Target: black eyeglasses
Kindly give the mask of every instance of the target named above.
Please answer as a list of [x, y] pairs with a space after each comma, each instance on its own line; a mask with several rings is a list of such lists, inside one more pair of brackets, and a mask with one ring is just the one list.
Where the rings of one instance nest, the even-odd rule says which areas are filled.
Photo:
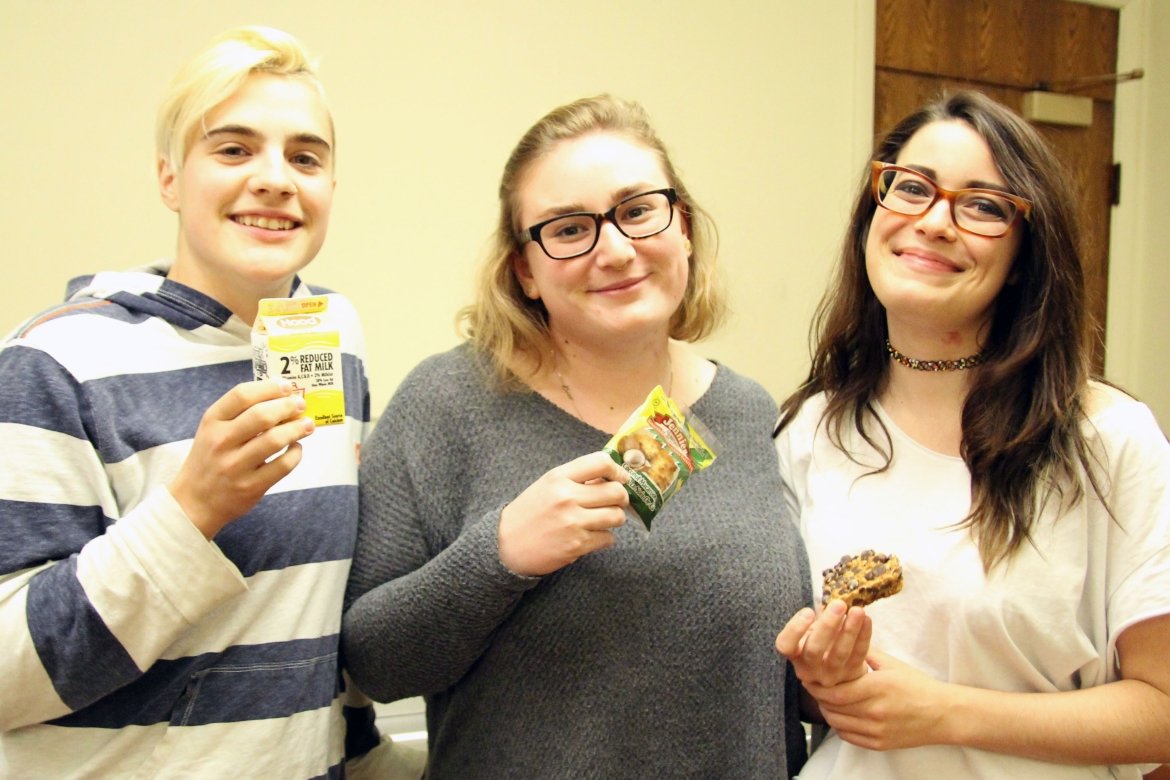
[[535, 241], [548, 257], [557, 260], [566, 260], [584, 255], [593, 250], [599, 239], [602, 222], [607, 220], [629, 239], [643, 239], [665, 231], [672, 223], [677, 194], [673, 188], [663, 188], [634, 195], [624, 199], [604, 213], [575, 212], [558, 216], [524, 229], [518, 239], [521, 247], [529, 241]]
[[951, 191], [943, 188], [919, 171], [874, 160], [872, 164], [872, 184], [873, 194], [878, 204], [890, 211], [907, 216], [917, 216], [925, 213], [941, 198], [949, 201], [952, 220], [957, 228], [967, 232], [988, 237], [999, 237], [1007, 234], [1019, 218], [1028, 219], [1032, 205], [1028, 200], [1012, 194], [988, 188], [968, 188]]

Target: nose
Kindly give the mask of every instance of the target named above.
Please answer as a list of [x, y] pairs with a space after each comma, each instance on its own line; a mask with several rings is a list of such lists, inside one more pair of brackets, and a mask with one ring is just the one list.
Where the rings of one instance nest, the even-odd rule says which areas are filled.
[[297, 192], [290, 165], [284, 157], [283, 152], [278, 150], [256, 155], [256, 168], [250, 180], [250, 185], [254, 192], [282, 196], [291, 196]]
[[608, 219], [603, 219], [599, 227], [599, 234], [596, 249], [596, 261], [598, 265], [619, 268], [623, 267], [633, 260], [636, 254], [633, 240], [626, 236]]
[[917, 227], [928, 235], [953, 238], [956, 233], [951, 203], [948, 199], [940, 196], [927, 210], [917, 217]]

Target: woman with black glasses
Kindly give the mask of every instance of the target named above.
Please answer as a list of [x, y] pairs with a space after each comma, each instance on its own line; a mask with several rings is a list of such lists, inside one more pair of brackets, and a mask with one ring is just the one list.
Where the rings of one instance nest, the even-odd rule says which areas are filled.
[[[808, 567], [794, 526], [784, 514], [771, 428], [778, 410], [761, 386], [701, 357], [688, 343], [704, 338], [720, 321], [724, 303], [715, 272], [714, 228], [678, 176], [641, 107], [603, 95], [562, 106], [535, 123], [512, 153], [502, 177], [496, 243], [482, 270], [477, 300], [460, 315], [468, 342], [419, 366], [397, 391], [364, 450], [361, 480], [361, 522], [343, 632], [345, 656], [360, 686], [382, 701], [422, 694], [427, 698], [430, 778], [605, 777], [788, 777], [804, 758], [804, 745], [790, 668], [772, 649], [775, 627], [810, 602]], [[690, 479], [647, 527], [627, 515], [626, 473], [600, 449], [656, 385], [702, 420], [722, 445], [713, 466]]]
[[817, 615], [802, 609], [776, 639], [831, 729], [800, 778], [1140, 778], [1142, 762], [1170, 762], [1170, 492], [1170, 447], [1147, 406], [1091, 377], [1081, 260], [1069, 191], [1058, 164], [1038, 134], [1015, 114], [978, 93], [958, 93], [906, 118], [880, 143], [857, 199], [835, 283], [821, 306], [816, 324], [818, 339], [808, 380], [782, 405], [777, 444], [787, 497], [798, 519], [815, 573], [867, 548], [900, 558], [903, 590], [863, 608], [834, 599]]

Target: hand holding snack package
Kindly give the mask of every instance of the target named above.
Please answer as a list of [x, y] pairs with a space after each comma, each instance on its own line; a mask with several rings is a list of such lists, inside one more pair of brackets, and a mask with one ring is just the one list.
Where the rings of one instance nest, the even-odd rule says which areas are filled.
[[717, 455], [710, 434], [699, 432], [703, 427], [698, 419], [684, 413], [676, 403], [666, 395], [661, 386], [656, 386], [643, 403], [622, 425], [603, 449], [631, 475], [626, 487], [630, 497], [630, 506], [649, 530], [653, 519], [669, 499], [679, 491], [692, 474], [711, 465]]

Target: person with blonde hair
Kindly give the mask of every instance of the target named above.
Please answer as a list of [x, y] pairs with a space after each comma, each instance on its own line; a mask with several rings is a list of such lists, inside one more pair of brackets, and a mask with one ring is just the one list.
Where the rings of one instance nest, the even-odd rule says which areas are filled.
[[[359, 532], [343, 627], [343, 649], [353, 677], [377, 701], [426, 696], [430, 778], [603, 777], [788, 777], [805, 757], [793, 676], [772, 650], [771, 622], [784, 620], [810, 600], [804, 551], [783, 506], [770, 430], [777, 408], [762, 386], [700, 356], [691, 344], [717, 327], [725, 307], [716, 271], [715, 227], [682, 181], [641, 105], [603, 95], [560, 106], [539, 120], [520, 140], [505, 167], [499, 191], [499, 221], [473, 304], [460, 314], [466, 343], [422, 362], [400, 386], [363, 451]], [[715, 462], [666, 503], [650, 528], [627, 516], [626, 473], [601, 448], [657, 385], [702, 420], [722, 445]]]
[[898, 556], [903, 576], [902, 592], [863, 607], [832, 599], [822, 611], [801, 610], [777, 634], [777, 649], [791, 660], [815, 705], [808, 714], [832, 727], [800, 775], [802, 780], [936, 778], [1140, 778], [1143, 763], [1170, 762], [1170, 505], [1170, 445], [1147, 406], [1092, 375], [1081, 250], [1073, 200], [1062, 168], [1038, 132], [1014, 112], [979, 92], [946, 94], [905, 118], [880, 141], [861, 181], [835, 280], [819, 309], [812, 366], [806, 381], [783, 404], [776, 439], [786, 497], [798, 519], [815, 573], [866, 549]]
[[[0, 770], [5, 777], [338, 777], [343, 771], [346, 732], [338, 648], [341, 606], [357, 522], [357, 449], [370, 416], [362, 337], [355, 312], [343, 297], [308, 285], [298, 277], [325, 240], [335, 183], [333, 122], [312, 62], [296, 38], [271, 28], [247, 27], [225, 32], [179, 71], [158, 114], [158, 173], [161, 201], [179, 216], [174, 259], [134, 270], [99, 273], [72, 281], [66, 302], [26, 321], [0, 349], [0, 427], [5, 445], [0, 452]], [[261, 298], [324, 295], [340, 329], [346, 411], [343, 423], [315, 428], [302, 396], [285, 379], [253, 380], [251, 329]]]

